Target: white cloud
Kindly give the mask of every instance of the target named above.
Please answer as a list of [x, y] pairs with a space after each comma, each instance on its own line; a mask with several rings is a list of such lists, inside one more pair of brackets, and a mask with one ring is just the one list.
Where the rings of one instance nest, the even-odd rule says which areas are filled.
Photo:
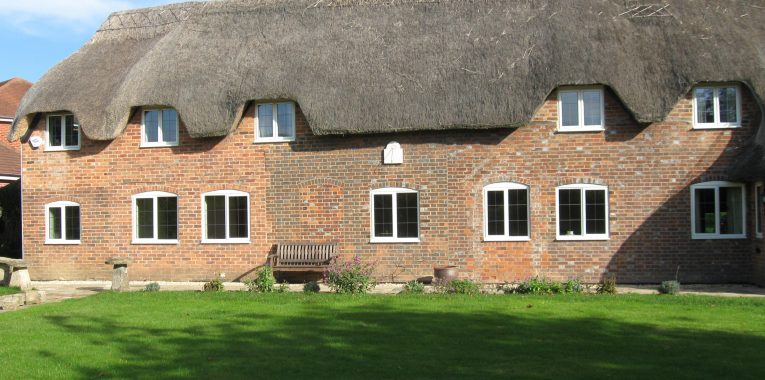
[[55, 35], [63, 28], [70, 32], [81, 33], [85, 32], [90, 33], [96, 29], [106, 18], [111, 12], [128, 9], [173, 2], [169, 0], [22, 0], [1, 0], [0, 5], [0, 16], [6, 23], [10, 23], [24, 33], [36, 35]]

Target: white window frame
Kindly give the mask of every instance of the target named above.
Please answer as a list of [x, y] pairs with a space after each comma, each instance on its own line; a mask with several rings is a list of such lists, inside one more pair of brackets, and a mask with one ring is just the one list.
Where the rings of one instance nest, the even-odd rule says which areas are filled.
[[[588, 132], [605, 131], [605, 101], [603, 87], [564, 87], [558, 90], [557, 98], [558, 116], [558, 132]], [[584, 125], [584, 109], [583, 94], [586, 92], [599, 92], [600, 96], [600, 101], [601, 125]], [[578, 126], [563, 126], [563, 109], [560, 95], [564, 93], [576, 93], [578, 101]]]
[[[761, 207], [761, 203], [765, 203], [762, 199], [763, 195], [763, 182], [755, 182], [754, 189], [754, 194], [753, 198], [755, 203], [754, 207], [755, 219], [755, 237], [759, 239], [763, 239], [763, 234], [761, 222], [761, 215], [762, 211]], [[760, 228], [758, 230], [757, 225], [760, 224]]]
[[[179, 195], [172, 193], [155, 191], [136, 194], [132, 196], [132, 244], [178, 244], [178, 239], [158, 239], [158, 197], [176, 197], [177, 200]], [[138, 238], [138, 220], [137, 199], [153, 199], [153, 238]], [[176, 235], [180, 235], [180, 224], [177, 219], [176, 223], [178, 230]], [[178, 219], [180, 212], [176, 214]]]
[[[215, 243], [232, 244], [250, 243], [250, 197], [248, 193], [234, 190], [220, 190], [203, 193], [201, 199], [201, 207], [202, 213], [201, 217], [202, 221], [202, 237], [201, 242], [207, 244]], [[207, 238], [207, 208], [205, 200], [206, 196], [225, 196], [225, 226], [226, 238], [222, 239], [211, 239]], [[229, 198], [233, 196], [238, 197], [246, 197], [247, 207], [247, 238], [233, 238], [229, 237]]]
[[[747, 237], [746, 212], [746, 186], [742, 183], [723, 181], [711, 181], [691, 185], [690, 189], [691, 195], [691, 229], [692, 239], [743, 239]], [[720, 234], [720, 214], [719, 187], [737, 187], [741, 188], [742, 194], [742, 208], [741, 212], [742, 218], [742, 234]], [[697, 233], [695, 230], [696, 222], [695, 189], [715, 189], [715, 228], [717, 232], [713, 233]]]
[[[178, 111], [172, 108], [149, 108], [147, 109], [143, 109], [141, 113], [142, 117], [141, 128], [141, 139], [140, 146], [141, 148], [160, 147], [173, 147], [179, 145], [179, 127], [180, 123], [179, 121], [180, 117]], [[172, 110], [176, 112], [176, 116], [175, 120], [176, 124], [175, 129], [174, 141], [168, 142], [163, 141], [163, 112], [166, 110]], [[158, 127], [158, 142], [148, 142], [146, 133], [145, 116], [147, 112], [159, 112]]]
[[[283, 102], [264, 102], [256, 103], [254, 111], [255, 115], [254, 119], [255, 123], [255, 138], [254, 143], [290, 142], [295, 141], [296, 131], [295, 125], [296, 121], [296, 110], [295, 103], [291, 101], [285, 101]], [[280, 104], [289, 104], [292, 111], [291, 136], [283, 137], [278, 136], [278, 126], [277, 119], [278, 115], [277, 106]], [[272, 126], [273, 136], [260, 136], [259, 120], [258, 111], [258, 106], [269, 104], [272, 106]]]
[[[531, 225], [530, 216], [530, 191], [529, 186], [512, 182], [500, 182], [485, 186], [483, 190], [483, 207], [484, 241], [529, 241]], [[527, 190], [527, 212], [526, 216], [527, 220], [527, 231], [525, 236], [509, 236], [509, 207], [508, 190]], [[502, 191], [504, 198], [504, 235], [489, 235], [488, 230], [488, 191]]]
[[[419, 243], [421, 234], [420, 209], [420, 195], [418, 191], [406, 188], [388, 187], [370, 191], [370, 197], [369, 201], [370, 211], [370, 243]], [[397, 199], [396, 195], [400, 193], [413, 193], [417, 194], [417, 225], [418, 229], [417, 233], [418, 237], [414, 238], [409, 237], [403, 238], [398, 238], [397, 213]], [[393, 226], [393, 237], [375, 237], [374, 212], [374, 195], [391, 195], [392, 199], [391, 205], [393, 210], [392, 220]]]
[[[603, 185], [587, 184], [572, 184], [556, 187], [555, 193], [556, 227], [556, 240], [569, 241], [578, 240], [582, 241], [591, 240], [610, 240], [610, 199], [608, 187]], [[559, 190], [570, 190], [577, 189], [581, 190], [581, 211], [582, 235], [560, 235], [560, 219]], [[601, 190], [605, 192], [605, 208], [606, 226], [605, 233], [601, 234], [588, 234], [586, 230], [586, 224], [587, 216], [586, 211], [587, 207], [586, 200], [586, 190]]]
[[[81, 149], [81, 143], [82, 139], [80, 126], [76, 121], [73, 114], [69, 113], [62, 113], [58, 114], [53, 114], [47, 115], [46, 120], [45, 143], [45, 151], [75, 151]], [[62, 118], [61, 129], [61, 146], [54, 146], [50, 145], [50, 119], [54, 117]], [[66, 131], [65, 118], [68, 116], [72, 116], [73, 120], [73, 126], [77, 129], [78, 141], [77, 145], [66, 145]]]
[[[45, 205], [45, 244], [66, 245], [76, 245], [81, 244], [82, 230], [82, 209], [79, 203], [68, 201], [57, 201]], [[80, 239], [66, 239], [66, 207], [70, 206], [76, 206], [80, 208]], [[51, 208], [61, 208], [61, 214], [62, 218], [61, 225], [61, 239], [50, 239], [50, 228], [49, 213]]]
[[[741, 107], [741, 89], [739, 85], [735, 84], [721, 84], [717, 85], [705, 85], [697, 86], [692, 89], [693, 104], [692, 109], [692, 121], [694, 129], [716, 129], [737, 128], [741, 127], [742, 114]], [[719, 91], [722, 88], [729, 88], [732, 87], [736, 89], [736, 102], [737, 122], [733, 123], [724, 123], [720, 122]], [[696, 90], [701, 89], [709, 89], [713, 90], [714, 116], [714, 122], [710, 123], [699, 123], [697, 117], [698, 101], [697, 103]]]

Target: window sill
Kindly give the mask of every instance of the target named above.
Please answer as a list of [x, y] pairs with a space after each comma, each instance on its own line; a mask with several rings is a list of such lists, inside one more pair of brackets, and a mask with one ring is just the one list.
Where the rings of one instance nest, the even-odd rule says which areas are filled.
[[704, 130], [725, 129], [734, 129], [739, 128], [742, 126], [739, 124], [693, 124], [693, 125], [692, 129], [697, 130]]
[[46, 240], [44, 244], [47, 245], [80, 245], [82, 241], [78, 240]]
[[606, 241], [610, 240], [610, 236], [596, 235], [579, 235], [569, 236], [563, 235], [565, 236], [557, 236], [555, 241]]
[[54, 147], [46, 146], [45, 151], [48, 152], [69, 151], [78, 151], [80, 150], [80, 146], [72, 146], [58, 147]]
[[179, 244], [179, 240], [163, 240], [154, 239], [150, 240], [132, 240], [131, 244], [138, 245], [175, 245]]
[[259, 138], [254, 140], [253, 142], [254, 144], [275, 143], [283, 143], [294, 142], [296, 138], [292, 137], [286, 137], [282, 138]]
[[732, 240], [745, 239], [747, 238], [746, 234], [732, 235], [716, 235], [718, 234], [712, 235], [713, 234], [707, 235], [696, 235], [692, 235], [692, 240], [726, 240], [724, 239]]
[[762, 234], [758, 234], [754, 237], [757, 239], [763, 239], [763, 235]]
[[202, 239], [200, 243], [203, 244], [248, 244], [251, 242], [250, 239]]
[[383, 243], [420, 243], [420, 239], [418, 238], [371, 238], [369, 242], [372, 243], [376, 244]]
[[527, 242], [531, 240], [530, 237], [526, 236], [509, 237], [507, 236], [485, 236], [483, 241], [486, 242]]
[[175, 147], [179, 146], [178, 142], [174, 142], [176, 143], [142, 143], [138, 146], [141, 148], [154, 148], [171, 147]]
[[556, 132], [563, 133], [568, 133], [589, 132], [601, 132], [605, 131], [605, 128], [601, 126], [591, 127], [593, 126], [582, 127], [576, 126], [578, 127], [559, 127]]

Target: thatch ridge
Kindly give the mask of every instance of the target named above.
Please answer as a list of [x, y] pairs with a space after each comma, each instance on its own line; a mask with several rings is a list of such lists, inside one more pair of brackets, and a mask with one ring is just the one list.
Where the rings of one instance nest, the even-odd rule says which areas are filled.
[[602, 84], [616, 92], [639, 123], [662, 121], [678, 100], [697, 82], [738, 81], [747, 84], [761, 104], [765, 90], [765, 10], [758, 1], [722, 0], [714, 2], [687, 0], [665, 0], [659, 5], [642, 5], [630, 0], [543, 0], [533, 1], [475, 0], [234, 0], [186, 3], [114, 13], [79, 51], [51, 69], [24, 97], [11, 138], [25, 134], [31, 114], [69, 109], [78, 117], [84, 133], [92, 139], [113, 139], [123, 131], [132, 108], [144, 105], [165, 105], [177, 108], [192, 137], [222, 136], [236, 128], [246, 102], [261, 99], [293, 99], [299, 104], [315, 134], [345, 134], [464, 128], [511, 127], [525, 125], [550, 92], [561, 85]]

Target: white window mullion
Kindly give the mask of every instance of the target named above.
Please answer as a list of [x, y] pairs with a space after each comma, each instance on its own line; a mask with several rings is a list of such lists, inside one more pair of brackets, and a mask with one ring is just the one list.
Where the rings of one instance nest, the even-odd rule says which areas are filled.
[[721, 121], [720, 114], [719, 99], [719, 95], [720, 89], [718, 88], [714, 88], [713, 93], [714, 116], [714, 124], [719, 125]]
[[225, 196], [224, 197], [224, 223], [225, 235], [226, 239], [230, 239], [229, 226], [229, 196], [227, 195]]
[[272, 119], [273, 117], [272, 126], [272, 136], [270, 137], [276, 138], [278, 135], [278, 123], [277, 119], [278, 115], [278, 110], [277, 103], [273, 103], [272, 105], [271, 103], [272, 111]]
[[390, 194], [390, 195], [392, 199], [391, 203], [392, 207], [392, 219], [393, 227], [392, 225], [393, 234], [393, 238], [397, 239], [399, 236], [398, 237], [397, 222], [397, 199], [396, 194]]
[[715, 198], [714, 196], [715, 204], [715, 234], [718, 235], [721, 233], [720, 220], [720, 206], [719, 191], [719, 187], [715, 187], [714, 191], [715, 193]]
[[587, 230], [586, 224], [587, 220], [587, 216], [586, 197], [587, 190], [586, 189], [582, 189], [581, 194], [581, 204], [582, 226], [582, 236], [584, 236], [588, 235]]
[[158, 139], [157, 143], [159, 144], [163, 142], [164, 140], [162, 132], [163, 114], [163, 112], [164, 111], [160, 110], [156, 113], [158, 113], [158, 129], [157, 133]]
[[503, 190], [504, 208], [504, 236], [507, 237], [509, 236], [509, 224], [510, 220], [509, 211], [509, 190]]
[[578, 101], [578, 123], [579, 127], [584, 127], [584, 110], [583, 91], [577, 91]]

